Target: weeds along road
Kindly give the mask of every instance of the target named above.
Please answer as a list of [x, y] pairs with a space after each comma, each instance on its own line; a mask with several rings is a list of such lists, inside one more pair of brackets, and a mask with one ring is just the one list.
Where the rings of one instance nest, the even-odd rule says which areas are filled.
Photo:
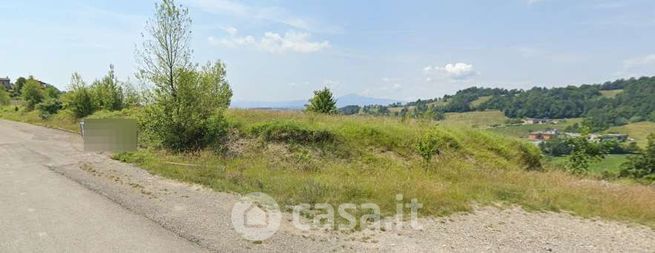
[[329, 251], [346, 248], [343, 244], [331, 243], [327, 240], [320, 241], [280, 231], [272, 238], [264, 242], [251, 242], [244, 239], [233, 229], [230, 219], [231, 207], [239, 200], [235, 194], [218, 193], [154, 176], [136, 167], [111, 160], [107, 155], [83, 152], [82, 140], [79, 135], [17, 122], [0, 120], [0, 252], [201, 252], [205, 251], [226, 252], [312, 252]]

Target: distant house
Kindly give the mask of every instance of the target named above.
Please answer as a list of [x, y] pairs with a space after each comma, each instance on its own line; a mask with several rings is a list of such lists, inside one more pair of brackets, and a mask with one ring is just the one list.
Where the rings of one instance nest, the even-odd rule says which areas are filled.
[[0, 78], [0, 87], [3, 87], [8, 90], [11, 89], [12, 83], [11, 85], [11, 80], [7, 77], [5, 78]]
[[547, 131], [541, 131], [533, 132], [529, 133], [528, 138], [529, 140], [534, 141], [547, 141], [555, 139], [559, 134], [560, 133], [556, 130], [551, 130]]
[[523, 120], [523, 124], [527, 125], [542, 124], [549, 124], [553, 123], [553, 120], [548, 119], [532, 118], [528, 118]]
[[605, 142], [610, 141], [625, 142], [629, 140], [629, 136], [626, 134], [593, 134], [588, 138], [592, 141]]

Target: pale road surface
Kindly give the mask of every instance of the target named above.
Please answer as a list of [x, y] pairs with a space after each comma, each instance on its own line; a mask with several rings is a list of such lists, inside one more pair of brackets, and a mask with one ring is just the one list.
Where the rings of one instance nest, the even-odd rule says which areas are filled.
[[112, 201], [49, 169], [46, 164], [54, 161], [41, 152], [50, 150], [55, 153], [58, 146], [42, 142], [45, 138], [24, 133], [19, 129], [10, 126], [4, 121], [0, 121], [0, 252], [203, 252], [204, 248], [181, 237], [146, 218], [128, 211]]
[[285, 212], [281, 228], [272, 238], [257, 242], [245, 240], [232, 227], [230, 216], [232, 207], [240, 199], [237, 194], [216, 192], [197, 185], [182, 183], [153, 175], [137, 167], [112, 160], [106, 155], [82, 152], [81, 137], [76, 134], [15, 122], [0, 120], [0, 252], [294, 252], [655, 252], [655, 230], [639, 225], [596, 219], [584, 219], [564, 213], [540, 212], [526, 212], [519, 208], [500, 209], [489, 207], [478, 208], [474, 213], [457, 214], [447, 217], [419, 219], [422, 230], [404, 229], [380, 231], [361, 231], [348, 233], [317, 231], [300, 231], [290, 226], [289, 214]]

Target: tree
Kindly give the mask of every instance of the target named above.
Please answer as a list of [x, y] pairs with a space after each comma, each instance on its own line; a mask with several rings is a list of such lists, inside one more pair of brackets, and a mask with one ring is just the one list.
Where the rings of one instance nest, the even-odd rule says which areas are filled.
[[339, 112], [344, 115], [351, 115], [358, 114], [360, 111], [361, 107], [357, 105], [349, 105], [339, 109]]
[[21, 95], [21, 91], [23, 87], [27, 80], [23, 77], [19, 77], [16, 81], [13, 88], [13, 96], [17, 97]]
[[110, 64], [110, 69], [108, 73], [100, 80], [94, 82], [91, 87], [95, 107], [101, 110], [107, 110], [112, 111], [121, 110], [124, 105], [124, 97], [123, 90], [120, 83], [117, 79], [115, 75], [114, 66]]
[[72, 111], [76, 118], [82, 118], [87, 116], [91, 114], [95, 111], [95, 108], [93, 100], [92, 95], [82, 78], [78, 73], [74, 73], [71, 78], [71, 82], [69, 87], [69, 91], [63, 97], [64, 103], [64, 107]]
[[314, 97], [309, 100], [309, 103], [306, 108], [307, 111], [312, 112], [328, 114], [333, 114], [337, 113], [336, 101], [333, 96], [332, 92], [326, 87], [320, 90], [314, 91]]
[[59, 98], [59, 96], [61, 93], [61, 91], [60, 91], [56, 88], [54, 86], [48, 85], [44, 90], [44, 97], [47, 98], [55, 98], [53, 99]]
[[589, 128], [584, 126], [581, 136], [568, 139], [571, 147], [571, 154], [568, 159], [567, 168], [569, 171], [575, 174], [585, 174], [589, 171], [589, 166], [592, 161], [597, 161], [602, 159], [607, 155], [607, 150], [603, 143], [594, 143], [589, 141]]
[[155, 17], [147, 22], [146, 27], [146, 32], [149, 37], [142, 33], [144, 41], [138, 55], [141, 63], [138, 75], [140, 79], [148, 81], [156, 86], [158, 92], [165, 96], [171, 96], [173, 100], [177, 100], [178, 81], [180, 75], [189, 69], [193, 68], [191, 61], [191, 50], [189, 46], [191, 33], [190, 27], [192, 22], [189, 16], [188, 9], [177, 5], [174, 0], [162, 0], [162, 2], [155, 5]]
[[636, 156], [630, 157], [628, 161], [623, 164], [621, 169], [620, 176], [626, 177], [639, 178], [644, 178], [650, 180], [655, 180], [655, 134], [650, 134], [648, 138], [648, 144], [646, 149]]
[[44, 97], [43, 92], [43, 88], [39, 82], [33, 79], [30, 79], [26, 81], [21, 90], [21, 95], [24, 102], [27, 110], [30, 111], [34, 109], [35, 105], [43, 101]]
[[144, 38], [144, 42], [138, 54], [141, 63], [138, 76], [142, 81], [155, 85], [149, 97], [149, 103], [145, 110], [145, 116], [141, 121], [147, 132], [160, 141], [164, 147], [177, 151], [198, 150], [208, 145], [218, 143], [218, 139], [225, 134], [225, 126], [222, 112], [228, 108], [232, 97], [232, 92], [226, 78], [225, 66], [222, 62], [209, 63], [201, 68], [191, 63], [190, 34], [191, 20], [187, 9], [182, 6], [176, 5], [174, 0], [164, 0], [155, 6], [155, 17], [147, 23], [146, 30], [148, 37]]

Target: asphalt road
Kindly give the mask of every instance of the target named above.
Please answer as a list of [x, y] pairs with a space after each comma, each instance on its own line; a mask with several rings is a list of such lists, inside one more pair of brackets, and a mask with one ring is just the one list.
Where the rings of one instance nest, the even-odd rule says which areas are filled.
[[[50, 136], [31, 133], [24, 130], [14, 123], [0, 120], [0, 252], [203, 252], [203, 248], [165, 229], [158, 224], [142, 216], [132, 213], [108, 199], [49, 169], [48, 166], [59, 165], [76, 162], [77, 158], [66, 153], [58, 151], [57, 146], [49, 142]], [[66, 135], [70, 138], [76, 138], [72, 135]]]

